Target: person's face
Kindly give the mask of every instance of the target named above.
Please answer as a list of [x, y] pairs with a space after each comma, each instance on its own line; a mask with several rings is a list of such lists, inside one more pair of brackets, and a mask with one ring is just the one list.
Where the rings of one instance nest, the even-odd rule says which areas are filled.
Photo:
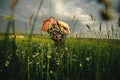
[[50, 18], [50, 22], [53, 24], [55, 20], [52, 18]]

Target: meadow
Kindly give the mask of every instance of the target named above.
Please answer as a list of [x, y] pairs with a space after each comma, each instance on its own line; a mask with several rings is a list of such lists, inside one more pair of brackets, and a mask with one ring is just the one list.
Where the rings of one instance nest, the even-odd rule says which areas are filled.
[[29, 41], [25, 38], [15, 38], [17, 39], [11, 38], [5, 42], [3, 37], [2, 39], [1, 37], [0, 46], [0, 63], [1, 65], [0, 70], [0, 74], [1, 80], [119, 80], [120, 72], [120, 42], [119, 40], [101, 39], [92, 39], [72, 38], [67, 38], [66, 42], [66, 46], [63, 48], [55, 48], [52, 40], [48, 38], [44, 38], [34, 37]]
[[[113, 25], [109, 26], [111, 27], [111, 31], [107, 30], [105, 35], [102, 35], [102, 23], [100, 22], [99, 28], [99, 32], [94, 34], [94, 35], [98, 34], [96, 38], [84, 38], [78, 37], [80, 38], [74, 37], [69, 37], [67, 38], [65, 47], [55, 47], [53, 42], [50, 37], [45, 37], [45, 35], [37, 35], [37, 36], [33, 34], [37, 17], [42, 5], [43, 1], [44, 0], [40, 0], [39, 5], [37, 9], [35, 16], [34, 14], [34, 19], [32, 19], [33, 13], [28, 23], [30, 23], [31, 29], [30, 33], [27, 33], [27, 28], [25, 23], [25, 33], [27, 34], [22, 35], [18, 35], [16, 31], [16, 27], [15, 22], [16, 22], [14, 14], [15, 7], [18, 3], [19, 0], [13, 0], [10, 5], [11, 14], [3, 16], [1, 24], [6, 21], [7, 21], [6, 26], [6, 31], [3, 32], [5, 33], [0, 33], [0, 80], [119, 80], [120, 78], [120, 40], [119, 31], [115, 30], [114, 31]], [[103, 5], [105, 6], [105, 11], [101, 12], [103, 19], [104, 20], [108, 21], [112, 19], [111, 13], [108, 12], [108, 8], [111, 8], [109, 4], [108, 5], [109, 1], [99, 0], [100, 1], [104, 1]], [[77, 23], [77, 19], [74, 15], [72, 22], [73, 20], [73, 29], [71, 34], [73, 34]], [[87, 23], [86, 26], [90, 31], [92, 29], [91, 28]], [[91, 15], [92, 20], [95, 22], [94, 17]], [[108, 29], [108, 23], [106, 23], [106, 29]], [[10, 28], [12, 28], [12, 35], [10, 32]], [[105, 39], [102, 39], [103, 36], [106, 36]], [[111, 38], [112, 35], [112, 40]]]

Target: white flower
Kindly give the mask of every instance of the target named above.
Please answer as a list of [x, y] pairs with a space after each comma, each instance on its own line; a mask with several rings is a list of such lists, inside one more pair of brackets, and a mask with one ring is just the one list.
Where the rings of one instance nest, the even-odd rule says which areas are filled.
[[75, 53], [73, 56], [76, 57]]
[[45, 68], [45, 65], [41, 66], [44, 68]]
[[53, 74], [53, 71], [51, 69], [50, 74]]
[[55, 64], [60, 65], [60, 63], [58, 62]]
[[68, 51], [68, 48], [67, 47], [63, 48], [67, 51]]
[[87, 56], [86, 61], [89, 61], [91, 59], [88, 57]]
[[9, 61], [6, 61], [5, 64], [6, 67], [8, 67], [9, 63]]
[[52, 57], [49, 55], [47, 55], [47, 58], [50, 59]]
[[79, 66], [82, 67], [84, 66], [80, 63]]

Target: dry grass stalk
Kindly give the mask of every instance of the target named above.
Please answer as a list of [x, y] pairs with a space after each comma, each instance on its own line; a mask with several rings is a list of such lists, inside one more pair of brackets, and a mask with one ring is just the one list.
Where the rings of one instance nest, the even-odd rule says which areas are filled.
[[91, 28], [87, 23], [86, 25], [89, 30], [91, 30]]
[[101, 32], [102, 27], [102, 23], [100, 21], [99, 31]]
[[33, 15], [33, 13], [30, 17], [29, 22], [31, 26], [32, 23]]
[[91, 20], [94, 21], [94, 19], [93, 15], [90, 14]]
[[17, 4], [19, 0], [13, 0], [10, 5], [11, 10], [15, 10], [14, 9]]

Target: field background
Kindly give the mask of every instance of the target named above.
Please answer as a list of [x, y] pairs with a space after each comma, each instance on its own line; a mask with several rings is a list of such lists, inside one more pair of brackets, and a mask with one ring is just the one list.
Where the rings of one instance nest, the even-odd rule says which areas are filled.
[[[111, 21], [115, 18], [111, 15], [114, 15], [108, 11], [113, 9], [111, 5], [112, 3], [107, 0], [99, 0], [96, 2], [101, 3], [102, 1], [103, 9], [100, 13], [102, 18], [102, 19], [100, 23], [98, 26], [97, 31], [92, 31], [92, 28], [96, 26], [94, 24], [96, 20], [94, 16], [90, 14], [91, 21], [94, 22], [93, 25], [85, 24], [84, 27], [88, 30], [86, 31], [81, 28], [79, 33], [75, 35], [75, 30], [78, 20], [77, 22], [77, 17], [74, 15], [71, 21], [73, 23], [71, 28], [71, 32], [70, 36], [68, 36], [66, 40], [65, 47], [60, 47], [56, 48], [53, 42], [48, 34], [43, 34], [40, 28], [40, 34], [34, 34], [34, 30], [36, 25], [38, 14], [40, 11], [42, 4], [44, 0], [40, 0], [35, 14], [30, 13], [30, 19], [27, 18], [27, 23], [25, 22], [24, 29], [25, 33], [19, 33], [19, 32], [16, 26], [15, 22], [17, 22], [15, 14], [15, 8], [16, 6], [19, 2], [19, 0], [12, 0], [11, 4], [9, 5], [10, 9], [10, 14], [8, 14], [4, 15], [0, 21], [0, 27], [3, 28], [1, 25], [5, 24], [6, 25], [5, 30], [4, 32], [0, 32], [0, 80], [119, 80], [120, 78], [120, 29], [120, 17], [115, 23]], [[44, 20], [44, 15], [40, 15], [43, 17], [39, 20]], [[101, 24], [104, 22], [105, 23], [105, 27]], [[86, 35], [85, 32], [89, 32], [87, 33], [90, 35]], [[27, 24], [30, 26], [28, 30]], [[115, 11], [120, 14], [120, 11]], [[89, 34], [90, 31], [93, 35]], [[49, 9], [49, 14], [51, 13]], [[104, 28], [106, 31], [103, 31]], [[22, 23], [20, 26], [23, 25]]]
[[49, 38], [44, 38], [37, 36], [33, 37], [29, 42], [27, 38], [18, 38], [14, 39], [14, 37], [8, 39], [10, 40], [4, 41], [5, 37], [4, 36], [2, 37], [1, 35], [0, 46], [0, 65], [1, 63], [0, 72], [1, 78], [5, 80], [119, 80], [120, 72], [120, 42], [119, 40], [101, 39], [71, 38], [67, 38], [65, 48], [56, 49], [54, 46], [53, 41]]

